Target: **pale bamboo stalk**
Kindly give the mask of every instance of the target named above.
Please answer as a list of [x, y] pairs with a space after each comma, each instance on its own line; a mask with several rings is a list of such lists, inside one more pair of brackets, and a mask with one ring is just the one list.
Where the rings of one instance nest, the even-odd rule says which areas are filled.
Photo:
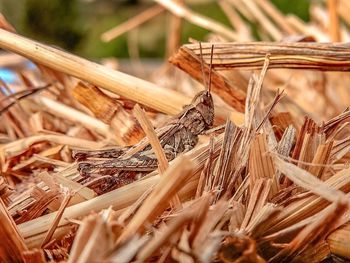
[[[167, 160], [165, 155], [164, 150], [161, 145], [154, 129], [150, 121], [144, 112], [138, 104], [136, 104], [133, 111], [135, 116], [139, 122], [147, 137], [157, 158], [160, 175], [162, 175], [165, 173], [169, 166], [168, 160]], [[175, 194], [173, 199], [171, 203], [173, 203], [171, 204], [179, 210], [182, 206], [180, 200], [177, 194]]]
[[329, 15], [329, 31], [331, 38], [333, 42], [340, 42], [341, 40], [340, 29], [338, 17], [337, 12], [337, 7], [338, 1], [336, 0], [327, 0], [328, 11]]
[[182, 110], [182, 106], [190, 103], [191, 99], [173, 90], [167, 90], [147, 81], [114, 70], [84, 59], [61, 50], [40, 43], [2, 29], [0, 29], [0, 47], [19, 54], [45, 66], [89, 82], [95, 85], [110, 91], [121, 96], [162, 112], [169, 114], [177, 114]]
[[105, 42], [109, 42], [114, 39], [127, 32], [139, 26], [144, 23], [160, 14], [164, 11], [164, 7], [157, 5], [155, 5], [148, 9], [135, 16], [123, 23], [105, 32], [101, 35], [101, 40]]
[[153, 0], [161, 5], [174, 14], [185, 19], [191, 23], [216, 33], [230, 40], [235, 41], [239, 40], [239, 36], [232, 30], [222, 24], [219, 23], [214, 20], [196, 13], [189, 9], [185, 7], [178, 4], [171, 0]]
[[244, 24], [242, 20], [239, 16], [235, 11], [231, 5], [229, 4], [227, 0], [219, 0], [218, 3], [218, 4], [222, 10], [225, 14], [231, 25], [235, 30], [239, 30], [240, 27]]
[[298, 17], [292, 14], [290, 14], [286, 16], [286, 22], [290, 24], [298, 33], [301, 33], [306, 35], [310, 34], [309, 31], [308, 26]]
[[36, 154], [35, 155], [34, 153], [33, 158], [29, 158], [32, 159], [34, 161], [40, 161], [40, 162], [49, 164], [60, 167], [65, 167], [69, 166], [69, 163], [62, 161], [58, 160], [43, 156]]

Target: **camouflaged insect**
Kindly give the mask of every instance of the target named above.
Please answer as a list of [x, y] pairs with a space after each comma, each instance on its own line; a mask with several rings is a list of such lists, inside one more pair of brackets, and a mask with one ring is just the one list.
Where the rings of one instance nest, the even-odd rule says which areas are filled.
[[[108, 150], [90, 151], [75, 151], [72, 157], [78, 160], [79, 165], [78, 169], [82, 177], [79, 182], [96, 191], [98, 195], [130, 183], [155, 170], [158, 166], [158, 161], [152, 148], [149, 142], [142, 149], [131, 155], [125, 155], [130, 148], [117, 148]], [[211, 58], [209, 76], [208, 89], [197, 94], [193, 99], [190, 105], [185, 106], [182, 112], [163, 127], [156, 129], [156, 133], [163, 148], [168, 161], [172, 160], [180, 154], [188, 151], [194, 148], [198, 141], [198, 135], [211, 128], [214, 120], [214, 109], [213, 100], [210, 91], [213, 50], [213, 45], [211, 51]], [[146, 138], [131, 148], [135, 148], [144, 144], [147, 139]], [[203, 60], [201, 60], [202, 72], [204, 75], [203, 64]], [[202, 57], [202, 49], [200, 43], [201, 59]]]

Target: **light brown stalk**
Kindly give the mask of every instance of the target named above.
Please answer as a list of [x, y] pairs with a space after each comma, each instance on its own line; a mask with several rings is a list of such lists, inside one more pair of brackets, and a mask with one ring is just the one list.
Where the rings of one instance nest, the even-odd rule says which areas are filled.
[[[149, 140], [149, 141], [156, 156], [159, 164], [158, 164], [160, 175], [162, 175], [165, 173], [169, 166], [168, 160], [167, 160], [163, 149], [161, 145], [154, 129], [150, 121], [147, 117], [146, 115], [139, 105], [137, 104], [134, 108], [134, 113], [135, 117], [136, 117]], [[179, 198], [176, 193], [173, 200], [172, 199], [172, 204], [177, 208], [181, 208], [181, 203]]]

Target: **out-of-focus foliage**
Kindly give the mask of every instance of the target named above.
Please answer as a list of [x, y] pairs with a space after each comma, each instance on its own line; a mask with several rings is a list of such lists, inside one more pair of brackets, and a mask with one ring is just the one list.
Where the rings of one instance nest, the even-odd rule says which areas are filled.
[[78, 13], [76, 0], [25, 0], [25, 10], [23, 18], [24, 22], [23, 23], [24, 29], [27, 33], [36, 38], [40, 38], [69, 50], [74, 50], [82, 39], [83, 33], [78, 24], [79, 15]]
[[[128, 57], [128, 38], [137, 42], [139, 52], [142, 57], [160, 57], [164, 55], [165, 45], [169, 15], [162, 15], [147, 22], [135, 31], [123, 35], [108, 43], [104, 43], [100, 39], [101, 34], [107, 30], [121, 23], [150, 7], [152, 3], [147, 4], [136, 0], [100, 0], [96, 1], [78, 0], [0, 0], [0, 10], [18, 30], [22, 34], [32, 38], [64, 48], [85, 57], [96, 59], [113, 56], [118, 57]], [[283, 13], [293, 13], [305, 20], [309, 19], [309, 0], [271, 0]], [[227, 18], [215, 1], [199, 4], [189, 6], [192, 10], [214, 19], [229, 26]], [[208, 32], [185, 21], [182, 30], [182, 42], [186, 43], [190, 37], [201, 41]], [[253, 32], [256, 26], [252, 25]]]
[[305, 21], [309, 21], [309, 8], [311, 0], [271, 0], [272, 4], [273, 2], [277, 8], [279, 8], [282, 12], [286, 14], [291, 13], [295, 14]]

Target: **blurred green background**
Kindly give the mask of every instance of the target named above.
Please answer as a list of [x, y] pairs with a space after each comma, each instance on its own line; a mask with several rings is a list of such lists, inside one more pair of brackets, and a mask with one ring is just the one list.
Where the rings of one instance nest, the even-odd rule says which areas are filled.
[[[125, 34], [108, 43], [104, 43], [100, 39], [101, 34], [153, 5], [152, 1], [130, 0], [15, 0], [0, 0], [0, 11], [15, 27], [20, 34], [54, 45], [91, 59], [98, 59], [109, 57], [128, 58], [127, 39], [131, 34]], [[141, 57], [164, 57], [167, 25], [170, 17], [164, 13], [138, 28], [137, 39]], [[271, 0], [283, 13], [294, 13], [305, 21], [309, 20], [309, 10], [310, 0]], [[193, 4], [189, 3], [189, 7], [193, 10], [228, 25], [229, 23], [216, 1], [203, 1]], [[182, 42], [186, 43], [189, 37], [200, 40], [208, 33], [204, 30], [184, 21], [182, 35]]]

